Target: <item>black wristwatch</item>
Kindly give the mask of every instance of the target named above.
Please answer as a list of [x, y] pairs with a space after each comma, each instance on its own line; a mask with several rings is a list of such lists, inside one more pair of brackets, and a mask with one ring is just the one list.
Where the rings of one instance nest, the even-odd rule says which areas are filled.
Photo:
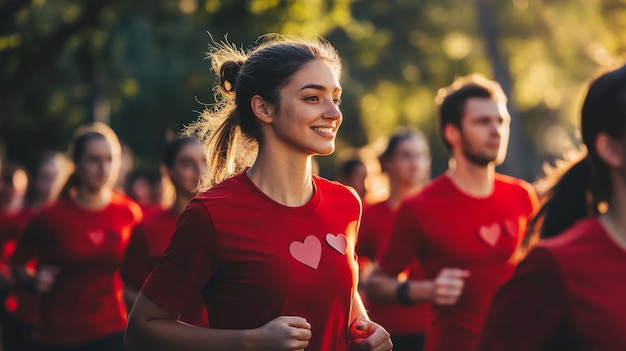
[[409, 293], [409, 282], [408, 280], [399, 284], [396, 290], [396, 296], [398, 300], [402, 305], [407, 306], [411, 306], [413, 303], [410, 298]]

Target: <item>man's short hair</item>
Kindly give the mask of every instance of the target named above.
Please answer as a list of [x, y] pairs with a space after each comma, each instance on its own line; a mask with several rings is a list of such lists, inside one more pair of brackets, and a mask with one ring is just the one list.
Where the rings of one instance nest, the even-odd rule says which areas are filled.
[[439, 115], [440, 131], [441, 137], [449, 152], [451, 147], [445, 138], [444, 133], [444, 129], [447, 124], [452, 124], [461, 130], [461, 122], [464, 112], [466, 101], [471, 98], [484, 98], [491, 99], [499, 103], [506, 103], [507, 99], [499, 83], [489, 79], [482, 75], [477, 73], [456, 78], [449, 86], [439, 89], [435, 101], [439, 107], [438, 111]]

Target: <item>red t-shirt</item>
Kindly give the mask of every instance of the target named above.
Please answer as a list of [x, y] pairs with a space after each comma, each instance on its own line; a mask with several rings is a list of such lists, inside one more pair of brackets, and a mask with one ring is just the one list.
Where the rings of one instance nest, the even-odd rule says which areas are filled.
[[[376, 303], [368, 300], [367, 295], [363, 293], [363, 301], [368, 311], [370, 318], [380, 324], [391, 334], [424, 334], [432, 320], [432, 311], [429, 303], [418, 303], [408, 307], [402, 305], [398, 303]], [[389, 205], [388, 200], [364, 207], [356, 250], [359, 259], [366, 257], [373, 262], [378, 255], [388, 243], [397, 211], [393, 210]], [[404, 272], [411, 279], [425, 279], [422, 267], [414, 260]]]
[[[125, 284], [138, 290], [140, 289], [144, 281], [158, 260], [165, 251], [176, 228], [176, 224], [178, 220], [179, 214], [169, 209], [160, 209], [154, 209], [152, 213], [134, 228], [121, 268], [120, 273], [121, 277]], [[199, 294], [197, 300], [184, 310], [180, 319], [186, 322], [199, 326], [208, 326], [206, 311]]]
[[[29, 221], [35, 213], [35, 210], [28, 208], [15, 213], [0, 213], [0, 247], [2, 247], [2, 262], [0, 263], [2, 272], [7, 278], [11, 276], [8, 266], [9, 260], [15, 249], [17, 241], [22, 234]], [[39, 318], [38, 297], [24, 290], [17, 290], [10, 293], [5, 302], [5, 308], [8, 312], [12, 313], [19, 319], [32, 325], [36, 324]], [[29, 268], [34, 270], [36, 262], [32, 261], [28, 263]]]
[[118, 270], [133, 227], [141, 219], [141, 210], [137, 204], [118, 194], [114, 194], [110, 204], [103, 209], [95, 211], [87, 210], [78, 206], [72, 199], [64, 199], [37, 214], [29, 224], [19, 242], [11, 261], [17, 264], [23, 264], [32, 257], [37, 258], [39, 265], [58, 266], [60, 270], [50, 292], [41, 295], [40, 305], [41, 311], [41, 322], [35, 328], [35, 336], [44, 345], [74, 345], [94, 340], [124, 330], [126, 325], [126, 310], [123, 299], [122, 283], [119, 277]]
[[520, 263], [513, 278], [499, 290], [493, 301], [481, 340], [479, 350], [523, 351], [528, 350], [568, 350], [621, 351], [626, 349], [626, 281], [624, 274], [626, 270], [626, 250], [612, 239], [596, 217], [579, 221], [559, 236], [543, 241]]
[[4, 271], [9, 258], [12, 254], [15, 248], [15, 243], [23, 231], [31, 217], [32, 217], [33, 211], [29, 209], [24, 209], [16, 212], [0, 212], [0, 263], [3, 267], [2, 271]]
[[416, 256], [428, 279], [435, 279], [443, 268], [458, 268], [469, 270], [471, 275], [466, 279], [463, 292], [456, 304], [452, 306], [434, 306], [435, 318], [427, 334], [426, 351], [474, 351], [492, 297], [498, 288], [511, 277], [515, 266], [512, 256], [525, 232], [527, 222], [537, 205], [537, 199], [531, 185], [521, 180], [497, 174], [492, 194], [484, 198], [473, 197], [460, 191], [447, 175], [443, 175], [432, 181], [419, 193], [403, 202], [396, 219], [389, 245], [379, 259], [381, 269], [392, 275], [398, 275]]
[[120, 272], [120, 274], [125, 283], [134, 288], [139, 289], [155, 264], [163, 253], [167, 247], [175, 230], [179, 215], [171, 210], [165, 209], [159, 209], [148, 215], [144, 216], [144, 218], [133, 230]]
[[353, 297], [357, 286], [358, 272], [354, 249], [360, 216], [361, 206], [357, 196], [343, 185], [317, 177], [313, 178], [315, 193], [308, 203], [300, 207], [286, 207], [274, 201], [257, 188], [244, 172], [225, 181], [195, 198], [181, 216], [169, 247], [142, 287], [142, 292], [159, 304], [172, 311], [181, 311], [192, 296], [202, 293], [208, 311], [210, 327], [221, 329], [250, 329], [260, 327], [278, 316], [285, 315], [302, 316], [312, 325], [312, 337], [308, 349], [344, 351], [348, 349], [348, 326]]

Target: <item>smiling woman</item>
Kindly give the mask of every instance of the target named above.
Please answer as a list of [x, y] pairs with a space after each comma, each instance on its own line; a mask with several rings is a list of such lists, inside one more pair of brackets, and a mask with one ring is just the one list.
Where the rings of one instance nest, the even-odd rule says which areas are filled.
[[[307, 114], [313, 113], [314, 120], [310, 120], [307, 131], [315, 130], [329, 137], [332, 132], [332, 148], [320, 153], [327, 154], [334, 150], [334, 136], [341, 122], [341, 114], [338, 108], [341, 95], [339, 79], [341, 72], [341, 61], [334, 48], [324, 40], [309, 41], [299, 38], [286, 38], [268, 34], [262, 44], [249, 53], [242, 52], [233, 45], [226, 43], [215, 44], [209, 54], [213, 68], [220, 78], [220, 86], [216, 88], [218, 103], [203, 113], [200, 120], [188, 128], [189, 132], [198, 135], [207, 145], [209, 151], [208, 176], [204, 180], [203, 188], [209, 188], [234, 174], [240, 173], [252, 164], [257, 156], [258, 147], [274, 147], [273, 142], [262, 143], [262, 138], [282, 138], [286, 127], [291, 123], [301, 123]], [[293, 115], [293, 109], [305, 108], [307, 112], [298, 113], [296, 118], [285, 123], [279, 119]], [[272, 136], [262, 134], [263, 127], [274, 124], [278, 127], [268, 131]], [[320, 118], [330, 114], [332, 118]], [[296, 70], [303, 75], [295, 76]], [[323, 132], [319, 129], [330, 128]]]
[[[339, 55], [325, 40], [271, 38], [247, 54], [228, 44], [217, 45], [212, 52], [213, 67], [220, 77], [219, 101], [191, 130], [196, 131], [207, 143], [209, 173], [204, 185], [208, 190], [193, 199], [181, 216], [169, 247], [144, 284], [129, 317], [126, 339], [129, 350], [304, 350], [327, 350], [348, 351], [351, 346], [357, 350], [390, 350], [392, 346], [387, 331], [368, 319], [356, 289], [358, 278], [354, 249], [361, 207], [358, 197], [346, 187], [312, 175], [312, 156], [333, 153], [335, 146], [335, 137], [342, 120], [339, 104], [341, 96]], [[210, 328], [195, 328], [176, 321], [186, 302], [201, 295], [209, 317]], [[362, 338], [350, 337], [349, 327], [357, 319], [366, 332]]]

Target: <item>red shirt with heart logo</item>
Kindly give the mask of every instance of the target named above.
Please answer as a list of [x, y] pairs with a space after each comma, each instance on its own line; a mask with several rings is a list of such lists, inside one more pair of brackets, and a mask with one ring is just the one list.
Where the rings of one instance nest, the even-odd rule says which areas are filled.
[[[176, 228], [176, 224], [178, 220], [179, 214], [169, 209], [165, 209], [159, 208], [154, 210], [139, 223], [133, 230], [129, 245], [128, 245], [120, 271], [121, 277], [125, 284], [139, 291], [144, 281], [158, 260], [165, 251]], [[197, 299], [186, 308], [181, 315], [180, 319], [193, 325], [207, 327], [208, 323], [206, 312], [199, 294]]]
[[470, 351], [475, 349], [491, 299], [498, 288], [510, 278], [515, 266], [513, 255], [525, 232], [528, 220], [536, 209], [537, 200], [532, 186], [524, 181], [496, 173], [493, 193], [487, 197], [477, 198], [461, 192], [447, 175], [440, 176], [427, 185], [420, 193], [404, 201], [399, 210], [389, 244], [378, 260], [381, 269], [395, 276], [416, 258], [428, 279], [434, 279], [443, 268], [460, 268], [470, 271], [461, 296], [455, 305], [445, 307], [433, 306], [435, 318], [426, 336], [426, 351]]
[[581, 350], [614, 351], [624, 350], [626, 346], [626, 281], [623, 277], [626, 270], [626, 250], [611, 237], [596, 218], [579, 221], [560, 235], [540, 242], [518, 266], [514, 276], [495, 296], [482, 336], [479, 349], [495, 351], [558, 350]]
[[31, 258], [37, 258], [40, 267], [48, 265], [58, 267], [59, 271], [51, 290], [40, 296], [40, 321], [35, 328], [35, 336], [43, 345], [77, 345], [123, 331], [126, 325], [126, 310], [123, 299], [122, 283], [118, 271], [133, 227], [141, 218], [141, 208], [124, 195], [114, 194], [109, 205], [100, 210], [92, 211], [80, 207], [71, 199], [63, 199], [38, 213], [29, 224], [19, 241], [11, 261], [16, 264], [23, 264]]
[[[369, 300], [365, 292], [362, 292], [363, 301], [371, 319], [382, 325], [392, 335], [403, 335], [424, 334], [433, 318], [430, 303], [418, 303], [408, 307], [399, 304], [387, 303], [376, 303]], [[390, 207], [388, 201], [384, 201], [364, 207], [356, 249], [359, 259], [366, 257], [373, 262], [378, 255], [388, 243], [397, 211]], [[411, 279], [424, 279], [424, 274], [421, 266], [415, 261], [403, 272]]]
[[181, 216], [169, 247], [142, 287], [142, 292], [153, 300], [171, 311], [180, 312], [192, 297], [202, 293], [208, 311], [210, 327], [222, 329], [255, 329], [283, 314], [304, 317], [312, 325], [312, 338], [307, 349], [349, 351], [348, 328], [352, 300], [357, 287], [358, 273], [354, 249], [361, 209], [359, 198], [343, 185], [317, 177], [313, 178], [315, 190], [313, 198], [302, 207], [288, 207], [275, 202], [256, 187], [244, 172], [223, 182], [195, 198]]

